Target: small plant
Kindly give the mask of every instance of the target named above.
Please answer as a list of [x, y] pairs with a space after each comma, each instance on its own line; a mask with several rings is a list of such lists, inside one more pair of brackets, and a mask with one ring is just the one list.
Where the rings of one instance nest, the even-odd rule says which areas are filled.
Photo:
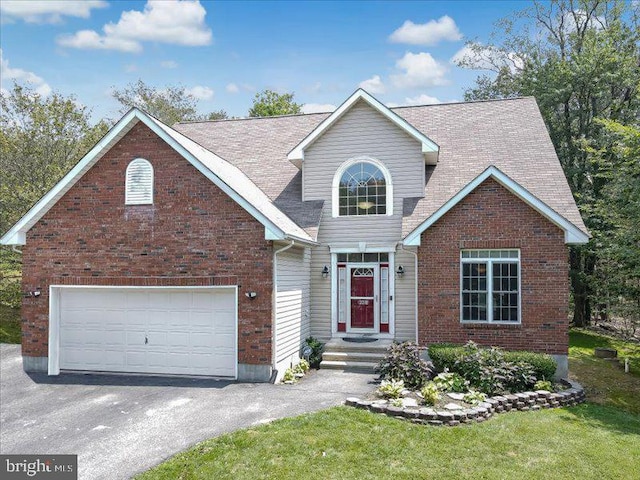
[[421, 390], [421, 394], [423, 398], [424, 403], [428, 405], [435, 405], [440, 397], [440, 393], [438, 387], [435, 382], [428, 382]]
[[542, 390], [552, 392], [554, 391], [553, 385], [550, 381], [544, 380], [540, 380], [536, 382], [534, 386], [534, 390]]
[[397, 399], [402, 396], [402, 392], [405, 388], [404, 382], [401, 380], [392, 380], [387, 381], [386, 379], [382, 381], [378, 391], [383, 397], [393, 399]]
[[295, 383], [297, 379], [296, 378], [294, 370], [292, 368], [288, 368], [285, 372], [283, 376], [283, 382], [288, 382]]
[[299, 363], [294, 367], [294, 373], [299, 373], [304, 374], [308, 372], [310, 368], [309, 364], [305, 359], [301, 359]]
[[469, 383], [463, 377], [456, 373], [452, 372], [443, 372], [436, 376], [433, 381], [436, 384], [440, 391], [447, 392], [456, 392], [460, 393], [465, 392], [468, 390]]
[[486, 399], [486, 395], [484, 393], [473, 390], [471, 390], [463, 396], [463, 401], [472, 405], [476, 405], [482, 402]]
[[395, 407], [402, 407], [403, 405], [403, 400], [400, 398], [395, 398], [390, 401], [390, 404]]
[[432, 372], [432, 364], [420, 358], [420, 352], [418, 346], [412, 342], [406, 342], [402, 343], [394, 343], [388, 347], [385, 357], [376, 368], [376, 372], [380, 374], [380, 379], [393, 379], [402, 380], [407, 388], [416, 390], [421, 388], [431, 378]]
[[305, 341], [305, 346], [310, 347], [311, 351], [308, 360], [310, 367], [315, 369], [319, 368], [320, 364], [322, 360], [322, 353], [324, 348], [324, 344], [314, 337], [310, 336]]

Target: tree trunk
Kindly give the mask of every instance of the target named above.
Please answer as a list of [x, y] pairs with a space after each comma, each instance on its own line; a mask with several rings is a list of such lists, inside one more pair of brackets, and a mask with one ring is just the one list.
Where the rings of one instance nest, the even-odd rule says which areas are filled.
[[570, 274], [572, 291], [574, 300], [573, 325], [579, 327], [584, 327], [589, 325], [591, 317], [591, 310], [590, 306], [588, 286], [585, 280], [585, 254], [580, 247], [572, 247], [570, 251]]

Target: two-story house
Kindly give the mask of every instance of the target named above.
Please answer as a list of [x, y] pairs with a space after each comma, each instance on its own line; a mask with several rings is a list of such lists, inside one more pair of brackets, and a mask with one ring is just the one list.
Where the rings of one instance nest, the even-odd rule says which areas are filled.
[[568, 245], [586, 243], [589, 239], [534, 98], [388, 108], [360, 89], [332, 113], [185, 123], [170, 127], [134, 108], [0, 240], [4, 245], [20, 245], [23, 252], [23, 368], [56, 374], [63, 370], [202, 375], [264, 381], [281, 376], [285, 369], [298, 361], [303, 340], [311, 334], [325, 341], [340, 339], [416, 340], [422, 347], [434, 342], [477, 343], [550, 353], [559, 360], [561, 374], [565, 373], [568, 342]]

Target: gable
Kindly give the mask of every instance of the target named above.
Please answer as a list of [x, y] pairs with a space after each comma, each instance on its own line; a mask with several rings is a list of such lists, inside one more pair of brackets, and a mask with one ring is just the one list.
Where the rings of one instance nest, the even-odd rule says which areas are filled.
[[[506, 175], [494, 166], [490, 166], [445, 203], [404, 238], [403, 244], [418, 246], [421, 241], [421, 234], [434, 224], [463, 200], [472, 192], [488, 179], [492, 179], [505, 188], [541, 215], [560, 228], [564, 232], [566, 244], [583, 244], [588, 242], [590, 237], [579, 228]], [[517, 218], [511, 220], [517, 223]]]
[[305, 232], [276, 207], [272, 204], [268, 197], [249, 180], [240, 170], [196, 143], [150, 116], [136, 109], [132, 109], [110, 130], [92, 150], [75, 165], [69, 173], [34, 205], [0, 240], [1, 245], [24, 245], [26, 241], [26, 232], [104, 155], [139, 122], [143, 123], [154, 133], [261, 223], [265, 226], [265, 238], [269, 240], [291, 238], [306, 242], [314, 242]]
[[304, 159], [304, 151], [326, 133], [337, 121], [357, 104], [361, 101], [365, 102], [370, 106], [388, 119], [400, 129], [401, 129], [421, 143], [421, 149], [425, 159], [425, 163], [434, 164], [437, 162], [438, 145], [404, 119], [395, 113], [365, 91], [360, 88], [312, 131], [288, 154], [288, 159], [293, 163], [300, 168]]

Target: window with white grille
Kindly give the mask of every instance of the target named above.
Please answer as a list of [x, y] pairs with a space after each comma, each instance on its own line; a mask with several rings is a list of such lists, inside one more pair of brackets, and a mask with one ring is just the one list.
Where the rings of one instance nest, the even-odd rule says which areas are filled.
[[127, 168], [126, 173], [125, 200], [125, 205], [144, 205], [153, 203], [153, 181], [154, 173], [152, 164], [145, 159], [139, 158], [130, 162]]

